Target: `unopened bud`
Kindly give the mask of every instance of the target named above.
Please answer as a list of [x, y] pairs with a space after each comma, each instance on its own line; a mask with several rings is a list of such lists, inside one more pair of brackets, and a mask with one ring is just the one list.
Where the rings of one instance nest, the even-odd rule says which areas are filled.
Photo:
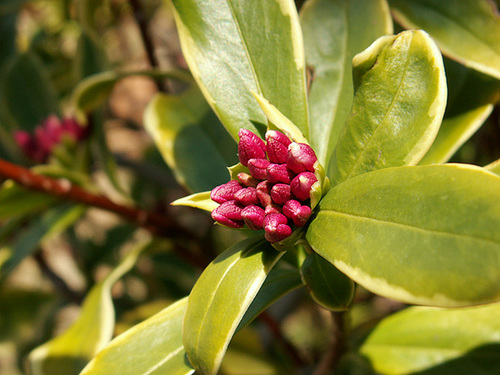
[[268, 241], [272, 243], [281, 241], [290, 236], [292, 232], [291, 228], [288, 224], [288, 219], [282, 214], [270, 214], [265, 216], [264, 221], [265, 237]]
[[263, 223], [265, 215], [264, 209], [255, 205], [249, 205], [242, 210], [241, 215], [245, 223], [250, 229], [255, 230], [263, 229]]
[[282, 183], [289, 184], [294, 176], [294, 174], [288, 169], [286, 164], [269, 164], [266, 171], [266, 176], [269, 182], [274, 183]]
[[228, 201], [221, 204], [220, 206], [213, 210], [211, 215], [213, 219], [219, 223], [228, 227], [235, 228], [241, 228], [244, 224], [242, 216], [241, 217], [242, 208], [239, 204], [234, 201]]
[[304, 143], [294, 143], [296, 142], [290, 144], [288, 148], [287, 163], [288, 168], [297, 174], [305, 171], [314, 172], [314, 164], [316, 163], [317, 159], [316, 155], [313, 149], [308, 145]]
[[238, 191], [242, 189], [241, 185], [236, 180], [232, 180], [224, 184], [217, 186], [211, 191], [210, 198], [214, 201], [218, 203], [223, 203], [227, 201], [235, 200], [234, 194]]
[[282, 214], [282, 210], [281, 207], [276, 204], [272, 204], [272, 203], [265, 207], [265, 213], [266, 215], [273, 214]]
[[267, 168], [270, 163], [267, 159], [250, 159], [248, 162], [248, 167], [250, 171], [250, 174], [255, 178], [259, 180], [263, 180], [266, 179], [266, 173]]
[[240, 129], [238, 134], [239, 138], [238, 149], [238, 154], [240, 162], [245, 166], [248, 166], [248, 161], [251, 159], [264, 159], [266, 156], [266, 147], [264, 141], [252, 132], [246, 129]]
[[269, 160], [273, 163], [282, 164], [286, 163], [287, 159], [288, 149], [289, 144], [290, 145], [291, 141], [286, 135], [281, 132], [273, 130], [269, 130], [266, 134], [266, 149]]
[[238, 179], [243, 186], [250, 187], [256, 187], [259, 182], [259, 180], [258, 180], [250, 175], [250, 174], [242, 172], [237, 174]]
[[311, 215], [311, 208], [306, 205], [302, 205], [299, 201], [293, 200], [288, 200], [283, 207], [283, 214], [292, 220], [295, 226], [300, 227], [304, 226], [307, 221]]
[[262, 206], [265, 207], [271, 204], [272, 200], [270, 195], [272, 186], [272, 184], [267, 181], [263, 181], [258, 184], [256, 188], [258, 197]]
[[246, 187], [248, 188], [243, 188], [237, 191], [234, 195], [234, 199], [243, 205], [246, 206], [259, 204], [260, 202], [258, 197], [256, 188], [250, 187]]
[[291, 197], [291, 190], [290, 185], [281, 183], [274, 185], [271, 190], [271, 197], [274, 203], [281, 205], [285, 204]]
[[304, 201], [310, 198], [310, 191], [313, 184], [317, 182], [317, 178], [314, 173], [308, 172], [302, 172], [293, 179], [290, 184], [291, 190], [293, 195], [300, 201]]

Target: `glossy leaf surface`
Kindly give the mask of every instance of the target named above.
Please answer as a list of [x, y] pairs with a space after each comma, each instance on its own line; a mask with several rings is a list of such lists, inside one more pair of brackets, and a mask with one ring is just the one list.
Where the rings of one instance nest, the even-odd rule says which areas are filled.
[[420, 28], [425, 30], [435, 39], [443, 53], [467, 66], [494, 77], [500, 80], [500, 19], [497, 7], [491, 0], [451, 0], [447, 1], [425, 0], [388, 0], [397, 21], [407, 28]]
[[500, 349], [500, 304], [492, 304], [473, 308], [447, 309], [412, 307], [398, 313], [382, 321], [368, 337], [360, 349], [361, 353], [369, 359], [377, 372], [389, 375], [395, 374], [458, 375], [472, 374], [479, 375], [487, 375], [500, 372], [500, 358], [498, 354]]
[[377, 294], [411, 303], [440, 306], [462, 306], [492, 302], [500, 299], [500, 231], [500, 178], [478, 167], [451, 164], [426, 166], [390, 168], [361, 175], [335, 187], [321, 200], [319, 214], [311, 223], [306, 237], [314, 250], [363, 287]]
[[151, 241], [147, 241], [134, 247], [114, 270], [103, 280], [94, 286], [85, 299], [79, 317], [71, 327], [61, 335], [42, 345], [31, 352], [29, 356], [29, 363], [32, 375], [73, 374], [79, 374], [83, 368], [111, 339], [114, 327], [114, 309], [111, 296], [111, 286], [134, 266], [140, 254]]
[[173, 95], [159, 94], [153, 98], [146, 109], [144, 116], [144, 124], [147, 131], [151, 135], [163, 157], [176, 176], [177, 181], [193, 192], [199, 192], [209, 190], [228, 181], [227, 166], [237, 162], [237, 148], [236, 144], [226, 131], [204, 99], [197, 87], [193, 86], [181, 95]]
[[341, 133], [332, 164], [330, 177], [333, 184], [337, 184], [347, 179], [373, 170], [395, 166], [412, 165], [418, 163], [431, 145], [438, 131], [446, 104], [446, 85], [440, 52], [426, 33], [417, 30], [404, 32], [396, 36], [388, 36], [380, 38], [367, 49], [353, 58], [355, 95], [351, 115]]
[[[182, 324], [187, 304], [187, 297], [169, 306], [157, 314], [133, 327], [114, 339], [86, 366], [80, 375], [105, 375], [114, 373], [136, 375], [156, 374], [185, 375], [191, 374], [195, 371], [188, 363], [182, 341]], [[148, 344], [144, 345], [146, 339]]]
[[447, 78], [449, 95], [447, 106], [442, 125], [434, 142], [429, 150], [419, 164], [443, 163], [449, 160], [458, 149], [476, 132], [493, 110], [494, 104], [500, 97], [500, 81], [476, 72], [450, 60], [445, 60], [445, 67]]
[[300, 269], [303, 280], [307, 287], [312, 298], [321, 306], [326, 309], [333, 311], [340, 311], [348, 309], [354, 296], [355, 286], [352, 280], [323, 258], [317, 254], [313, 253], [307, 256]]
[[0, 277], [2, 278], [9, 274], [24, 258], [30, 255], [38, 248], [40, 243], [54, 235], [59, 234], [76, 221], [85, 211], [87, 207], [63, 204], [46, 211], [38, 217], [30, 222], [28, 226], [24, 230], [20, 231], [18, 235], [0, 249]]
[[179, 205], [192, 207], [201, 209], [206, 211], [211, 212], [220, 205], [212, 200], [211, 200], [209, 191], [205, 192], [197, 193], [178, 199], [171, 203], [173, 205]]
[[310, 111], [310, 142], [323, 166], [327, 168], [342, 128], [350, 113], [353, 93], [352, 72], [352, 59], [354, 55], [362, 51], [380, 36], [387, 34], [392, 34], [392, 21], [386, 0], [313, 0], [305, 3], [301, 9], [300, 16], [303, 32], [307, 67], [311, 70], [312, 80], [308, 95]]
[[301, 31], [295, 4], [290, 0], [274, 0], [258, 2], [227, 0], [223, 1], [181, 0], [173, 0], [176, 22], [184, 55], [193, 75], [209, 103], [233, 137], [237, 139], [238, 130], [243, 127], [263, 136], [265, 132], [266, 119], [251, 92], [255, 92], [263, 96], [296, 125], [307, 138], [308, 132], [308, 115], [305, 78], [305, 66]]
[[266, 241], [260, 236], [256, 236], [235, 244], [215, 259], [205, 270], [196, 283], [189, 297], [186, 315], [184, 320], [183, 337], [184, 346], [191, 363], [200, 374], [216, 374], [219, 368], [228, 345], [233, 335], [249, 306], [254, 299], [271, 269], [283, 253], [278, 252]]
[[496, 174], [500, 175], [500, 159], [496, 161], [486, 166], [485, 165], [485, 169], [490, 171]]

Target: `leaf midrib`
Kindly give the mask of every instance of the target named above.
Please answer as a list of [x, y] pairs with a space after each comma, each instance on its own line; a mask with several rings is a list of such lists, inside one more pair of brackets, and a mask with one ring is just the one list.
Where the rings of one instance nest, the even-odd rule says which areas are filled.
[[500, 241], [498, 242], [492, 239], [484, 238], [476, 235], [456, 233], [437, 230], [420, 227], [413, 225], [380, 219], [348, 213], [343, 212], [331, 209], [324, 209], [320, 212], [326, 214], [330, 213], [361, 220], [371, 221], [375, 222], [389, 225], [398, 226], [411, 230], [420, 231], [427, 233], [431, 233], [439, 235], [447, 236], [447, 235], [460, 238], [469, 239], [473, 239], [490, 243], [492, 243], [497, 246], [500, 245]]

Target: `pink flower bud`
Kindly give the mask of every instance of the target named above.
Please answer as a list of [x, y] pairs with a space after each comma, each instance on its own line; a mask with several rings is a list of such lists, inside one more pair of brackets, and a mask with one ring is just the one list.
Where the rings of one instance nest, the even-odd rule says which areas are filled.
[[264, 141], [252, 132], [246, 129], [240, 129], [238, 134], [240, 139], [238, 145], [238, 152], [240, 163], [247, 167], [249, 159], [264, 159], [266, 156], [266, 147]]
[[311, 215], [311, 208], [306, 205], [301, 205], [301, 203], [295, 200], [288, 200], [283, 207], [283, 214], [292, 220], [295, 226], [300, 227], [304, 226], [307, 221]]
[[242, 210], [241, 215], [245, 223], [250, 229], [255, 230], [263, 229], [263, 223], [265, 215], [264, 209], [255, 205], [249, 205]]
[[273, 214], [282, 214], [282, 210], [280, 206], [276, 204], [272, 204], [272, 203], [265, 207], [265, 213], [266, 215]]
[[227, 201], [235, 200], [234, 194], [243, 188], [239, 184], [237, 180], [232, 180], [224, 184], [217, 186], [211, 191], [210, 198], [214, 201], [218, 203], [223, 203]]
[[239, 204], [234, 201], [228, 201], [221, 204], [220, 206], [213, 210], [211, 215], [213, 219], [219, 223], [228, 227], [235, 228], [241, 228], [244, 224], [242, 216], [241, 217], [242, 208]]
[[269, 164], [266, 171], [266, 176], [269, 182], [274, 183], [282, 183], [289, 184], [295, 175], [287, 168], [286, 164]]
[[300, 201], [304, 201], [310, 198], [310, 191], [312, 186], [317, 180], [316, 176], [310, 172], [302, 172], [293, 179], [290, 184], [292, 194]]
[[268, 158], [272, 163], [283, 164], [287, 162], [288, 146], [290, 145], [291, 141], [286, 135], [281, 132], [273, 130], [269, 130], [266, 134], [266, 149]]
[[257, 195], [262, 206], [265, 207], [269, 205], [271, 205], [272, 201], [270, 194], [272, 186], [268, 181], [263, 181], [258, 184], [256, 188], [257, 192]]
[[250, 159], [248, 162], [248, 167], [250, 171], [250, 174], [255, 178], [259, 180], [262, 180], [266, 179], [266, 172], [267, 166], [271, 163], [266, 159]]
[[265, 216], [264, 221], [265, 237], [268, 241], [272, 243], [280, 241], [290, 236], [292, 232], [291, 228], [288, 224], [288, 219], [282, 214], [270, 214]]
[[243, 205], [243, 206], [256, 205], [260, 203], [258, 196], [257, 197], [257, 192], [256, 188], [252, 187], [246, 187], [248, 188], [243, 188], [235, 192], [234, 197], [234, 199]]
[[256, 179], [249, 174], [247, 173], [240, 173], [237, 175], [238, 179], [243, 186], [250, 187], [256, 187], [259, 182], [260, 181]]
[[288, 168], [297, 174], [305, 171], [314, 172], [314, 165], [317, 160], [316, 155], [314, 151], [309, 145], [302, 143], [294, 143], [296, 142], [290, 144], [288, 148], [287, 163]]
[[80, 126], [74, 118], [66, 118], [62, 121], [61, 128], [63, 129], [64, 135], [67, 135], [71, 137], [76, 140], [81, 140], [85, 138], [89, 135], [89, 131], [88, 127], [84, 127]]
[[281, 205], [285, 204], [291, 197], [291, 190], [290, 185], [286, 184], [279, 183], [279, 184], [274, 185], [271, 190], [271, 197], [274, 203]]

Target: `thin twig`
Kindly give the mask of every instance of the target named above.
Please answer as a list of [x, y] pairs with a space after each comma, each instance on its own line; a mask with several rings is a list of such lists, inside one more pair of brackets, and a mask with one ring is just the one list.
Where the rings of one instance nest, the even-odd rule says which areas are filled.
[[[154, 45], [152, 40], [149, 34], [149, 30], [148, 21], [144, 11], [142, 5], [139, 0], [128, 0], [133, 10], [134, 17], [138, 25], [140, 33], [145, 49], [147, 57], [149, 63], [152, 68], [159, 68], [160, 64], [158, 59], [155, 53]], [[168, 92], [167, 86], [164, 82], [160, 81], [155, 81], [159, 91], [164, 92]]]
[[282, 345], [293, 361], [297, 367], [303, 367], [304, 363], [300, 355], [296, 349], [284, 336], [282, 332], [279, 324], [268, 312], [264, 311], [259, 315], [259, 319], [267, 326], [273, 335]]
[[334, 370], [337, 366], [341, 357], [346, 349], [346, 339], [345, 312], [332, 312], [333, 328], [333, 340], [328, 351], [324, 354], [312, 375], [319, 375], [334, 374]]
[[[115, 213], [137, 226], [144, 227], [155, 235], [175, 240], [190, 238], [196, 239], [196, 236], [165, 216], [138, 208], [121, 205], [114, 202], [102, 195], [93, 194], [72, 183], [66, 179], [56, 179], [34, 173], [30, 170], [4, 160], [0, 158], [0, 177], [7, 179], [11, 179], [20, 185], [30, 190], [39, 191], [62, 199], [103, 209]], [[203, 268], [209, 263], [191, 254], [185, 247], [181, 245], [181, 241], [177, 241], [176, 254], [196, 266]]]

